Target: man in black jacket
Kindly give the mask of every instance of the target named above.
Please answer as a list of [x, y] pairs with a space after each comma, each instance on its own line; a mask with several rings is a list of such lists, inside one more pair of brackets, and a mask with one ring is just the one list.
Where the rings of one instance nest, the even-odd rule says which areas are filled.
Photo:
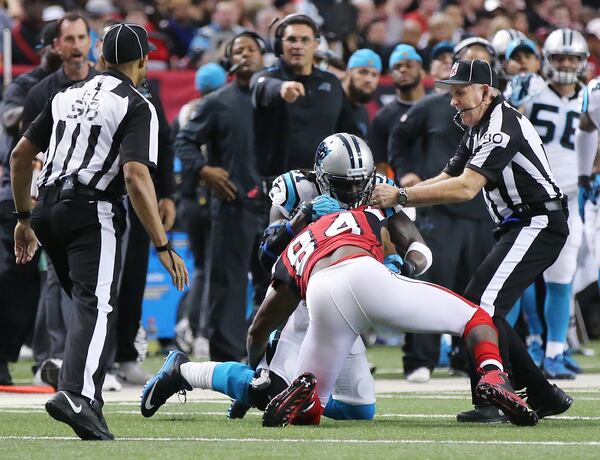
[[[0, 384], [7, 385], [13, 383], [7, 366], [7, 361], [16, 361], [25, 337], [31, 330], [40, 290], [40, 283], [37, 258], [24, 265], [16, 265], [14, 255], [14, 244], [13, 229], [17, 221], [12, 213], [14, 208], [10, 179], [10, 154], [18, 139], [17, 136], [25, 99], [30, 89], [48, 74], [56, 70], [62, 62], [52, 46], [57, 31], [56, 22], [46, 26], [42, 32], [41, 49], [41, 64], [32, 70], [16, 78], [5, 90], [0, 108], [1, 125], [0, 131], [0, 290], [4, 293], [0, 308]], [[34, 346], [35, 357], [38, 364], [47, 357], [47, 350], [39, 350]], [[44, 330], [45, 315], [39, 318], [40, 324], [39, 330]], [[41, 356], [36, 353], [42, 351]]]
[[332, 74], [313, 67], [313, 58], [318, 45], [319, 31], [317, 24], [306, 15], [294, 14], [283, 18], [275, 30], [275, 53], [280, 59], [278, 63], [255, 74], [251, 80], [252, 101], [255, 109], [256, 149], [259, 171], [263, 177], [272, 178], [292, 169], [312, 168], [314, 161], [314, 152], [322, 139], [337, 132], [349, 132], [358, 134], [349, 102], [345, 97], [339, 80]]
[[[203, 98], [189, 121], [178, 133], [175, 144], [176, 155], [181, 158], [185, 170], [206, 183], [213, 193], [211, 197], [211, 237], [207, 246], [206, 279], [202, 302], [208, 309], [208, 326], [210, 358], [216, 361], [239, 361], [244, 357], [247, 327], [246, 288], [253, 254], [262, 232], [261, 179], [256, 166], [253, 114], [249, 84], [251, 76], [262, 67], [262, 52], [265, 48], [261, 38], [250, 32], [242, 32], [234, 38], [228, 50], [236, 80]], [[208, 159], [201, 154], [201, 147], [206, 144]], [[254, 281], [261, 277], [257, 273]]]

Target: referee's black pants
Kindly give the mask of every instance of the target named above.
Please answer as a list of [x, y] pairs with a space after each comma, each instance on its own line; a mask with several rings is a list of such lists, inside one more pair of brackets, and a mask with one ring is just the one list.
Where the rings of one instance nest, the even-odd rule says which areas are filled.
[[[498, 231], [498, 240], [473, 277], [465, 291], [464, 297], [482, 307], [491, 315], [498, 330], [500, 349], [503, 361], [508, 365], [507, 369], [516, 388], [527, 388], [529, 395], [542, 396], [552, 388], [529, 355], [525, 344], [508, 323], [505, 318], [525, 289], [556, 260], [565, 243], [569, 233], [566, 215], [561, 211], [555, 211], [544, 215], [535, 216], [510, 225]], [[471, 384], [473, 393], [479, 376], [471, 364]]]
[[102, 404], [101, 392], [110, 351], [106, 344], [114, 340], [115, 331], [114, 322], [118, 280], [121, 267], [121, 240], [125, 225], [123, 204], [94, 200], [84, 197], [76, 197], [75, 199], [55, 202], [39, 202], [33, 213], [32, 226], [37, 236], [53, 263], [62, 287], [73, 298], [74, 310], [68, 325], [63, 364], [59, 375], [59, 389], [70, 391]]

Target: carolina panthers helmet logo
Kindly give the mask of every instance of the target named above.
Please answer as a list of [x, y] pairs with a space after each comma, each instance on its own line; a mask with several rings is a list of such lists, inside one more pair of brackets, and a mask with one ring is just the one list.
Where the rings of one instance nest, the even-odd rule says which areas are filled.
[[319, 146], [318, 147], [316, 154], [316, 161], [317, 163], [322, 162], [325, 157], [329, 154], [331, 153], [331, 149], [329, 148], [325, 142], [321, 142]]

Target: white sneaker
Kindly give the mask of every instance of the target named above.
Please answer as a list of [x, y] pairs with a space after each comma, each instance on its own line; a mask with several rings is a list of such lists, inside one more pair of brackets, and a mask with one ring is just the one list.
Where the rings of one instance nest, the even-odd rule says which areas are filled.
[[200, 336], [195, 339], [193, 343], [193, 355], [195, 359], [209, 359], [210, 354], [209, 345], [209, 341], [207, 338]]
[[113, 391], [117, 392], [122, 390], [122, 386], [114, 374], [108, 373], [107, 373], [105, 377], [105, 378], [102, 389], [104, 391]]
[[119, 368], [117, 372], [117, 377], [124, 382], [128, 384], [137, 385], [144, 385], [153, 375], [142, 369], [140, 365], [135, 361], [130, 361], [128, 362], [124, 362], [119, 364]]
[[18, 359], [20, 360], [31, 359], [33, 358], [33, 349], [26, 345], [22, 345], [21, 349], [20, 350]]
[[41, 366], [40, 366], [35, 373], [33, 379], [33, 385], [40, 386], [44, 386], [45, 384], [41, 378]]
[[406, 381], [413, 383], [426, 383], [431, 379], [431, 373], [428, 367], [420, 367], [415, 370], [407, 375], [406, 376]]
[[194, 344], [194, 337], [189, 322], [188, 318], [183, 318], [175, 325], [176, 340], [177, 346], [186, 354], [191, 352], [193, 348]]

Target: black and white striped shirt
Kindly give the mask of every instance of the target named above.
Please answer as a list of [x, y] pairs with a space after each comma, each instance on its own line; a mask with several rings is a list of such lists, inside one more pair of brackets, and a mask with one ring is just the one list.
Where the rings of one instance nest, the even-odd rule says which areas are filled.
[[490, 213], [495, 222], [500, 222], [511, 215], [515, 207], [522, 204], [537, 205], [563, 196], [555, 181], [541, 140], [536, 130], [528, 119], [498, 96], [494, 100], [490, 108], [478, 125], [469, 129], [463, 138], [454, 156], [443, 171], [452, 176], [459, 176], [465, 168], [470, 168], [486, 177], [487, 183], [484, 188], [484, 197]]
[[81, 82], [56, 94], [23, 135], [46, 152], [44, 165], [37, 182], [38, 188], [54, 185], [67, 176], [76, 175], [79, 182], [97, 190], [117, 196], [125, 194], [121, 165], [129, 161], [137, 161], [155, 169], [157, 162], [158, 120], [154, 106], [137, 91], [130, 79], [122, 73], [110, 70], [86, 82]]

